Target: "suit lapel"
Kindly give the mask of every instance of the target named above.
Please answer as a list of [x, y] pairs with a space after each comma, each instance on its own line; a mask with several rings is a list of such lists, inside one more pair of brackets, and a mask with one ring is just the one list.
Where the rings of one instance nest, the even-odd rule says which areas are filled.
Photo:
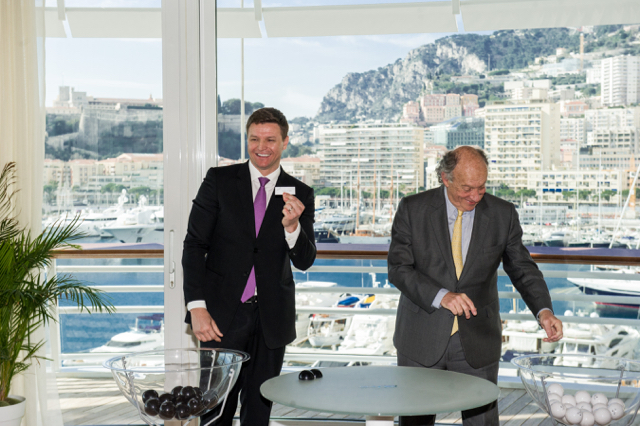
[[434, 210], [433, 214], [429, 215], [431, 220], [431, 225], [433, 234], [437, 242], [448, 269], [450, 271], [455, 282], [457, 279], [455, 272], [455, 266], [453, 260], [451, 246], [451, 238], [449, 232], [446, 204], [444, 198], [444, 187], [440, 187], [440, 195], [436, 197], [436, 201], [433, 205]]
[[[265, 228], [273, 227], [273, 223], [280, 223], [282, 220], [282, 211], [284, 207], [284, 201], [282, 196], [276, 196], [274, 188], [274, 192], [270, 198], [260, 230], [258, 238], [266, 232]], [[276, 186], [293, 186], [293, 184], [287, 184], [289, 176], [285, 172], [281, 167], [280, 174], [276, 182]]]
[[460, 279], [464, 278], [468, 273], [472, 266], [475, 260], [479, 257], [483, 241], [488, 228], [489, 228], [489, 218], [486, 213], [487, 205], [486, 200], [483, 198], [479, 204], [475, 208], [475, 214], [470, 243], [462, 273]]
[[237, 192], [239, 195], [242, 205], [242, 217], [241, 219], [244, 224], [241, 229], [249, 230], [253, 233], [251, 234], [255, 239], [255, 218], [253, 204], [253, 197], [251, 183], [251, 179], [248, 162], [239, 169], [237, 176]]

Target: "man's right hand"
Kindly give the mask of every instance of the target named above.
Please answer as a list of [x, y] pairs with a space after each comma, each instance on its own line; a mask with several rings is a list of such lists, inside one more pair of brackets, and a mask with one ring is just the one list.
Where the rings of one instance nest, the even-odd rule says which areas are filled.
[[449, 292], [441, 299], [441, 306], [451, 311], [454, 315], [459, 316], [465, 315], [466, 319], [470, 319], [471, 315], [475, 316], [477, 315], [477, 311], [473, 303], [469, 297], [463, 293], [459, 293]]
[[202, 342], [208, 342], [214, 340], [217, 342], [221, 342], [222, 334], [206, 308], [195, 308], [190, 311], [191, 315], [191, 324], [193, 332], [197, 339]]

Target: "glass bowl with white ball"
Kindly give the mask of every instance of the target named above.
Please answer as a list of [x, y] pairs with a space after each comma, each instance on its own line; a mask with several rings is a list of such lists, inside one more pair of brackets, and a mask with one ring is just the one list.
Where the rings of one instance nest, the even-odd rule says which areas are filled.
[[637, 416], [640, 405], [640, 362], [628, 359], [581, 354], [541, 354], [516, 357], [510, 361], [518, 368], [518, 373], [527, 392], [540, 408], [547, 412], [556, 425], [603, 426], [619, 426], [637, 424], [640, 420]]

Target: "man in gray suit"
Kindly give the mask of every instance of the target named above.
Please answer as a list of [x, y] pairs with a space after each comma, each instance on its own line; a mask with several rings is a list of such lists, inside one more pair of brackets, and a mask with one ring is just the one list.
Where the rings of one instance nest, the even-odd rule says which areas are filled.
[[[497, 287], [497, 271], [501, 262], [512, 282], [547, 334], [545, 341], [555, 342], [562, 338], [562, 322], [553, 315], [550, 295], [543, 277], [521, 240], [522, 231], [514, 205], [484, 192], [488, 169], [488, 162], [483, 150], [462, 146], [445, 154], [436, 171], [443, 186], [402, 199], [395, 217], [388, 257], [389, 279], [402, 293], [398, 307], [394, 343], [398, 353], [398, 365], [426, 367], [460, 372], [484, 378], [497, 384], [499, 360], [501, 353], [501, 333], [500, 306]], [[498, 407], [495, 401], [489, 405], [462, 412], [464, 426], [499, 425]], [[434, 425], [435, 416], [400, 417], [400, 425]]]

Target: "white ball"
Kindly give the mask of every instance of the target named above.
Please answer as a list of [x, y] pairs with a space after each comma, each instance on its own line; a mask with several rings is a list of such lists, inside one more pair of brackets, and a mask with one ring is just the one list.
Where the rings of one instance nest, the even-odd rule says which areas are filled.
[[594, 426], [595, 422], [595, 418], [593, 414], [589, 411], [584, 411], [582, 412], [583, 416], [582, 419], [580, 423], [580, 426]]
[[596, 404], [593, 404], [592, 407], [592, 412], [594, 412], [598, 409], [602, 408], [606, 408], [608, 407], [604, 404], [600, 403]]
[[563, 397], [557, 394], [553, 393], [552, 394], [548, 394], [548, 399], [550, 402], [555, 401], [561, 402]]
[[600, 403], [607, 405], [608, 399], [603, 393], [596, 393], [592, 395], [591, 399], [591, 403], [594, 405]]
[[625, 405], [624, 401], [618, 398], [613, 398], [608, 401], [608, 405], [610, 405], [614, 403], [621, 405], [624, 409]]
[[575, 407], [577, 405], [575, 397], [572, 395], [567, 394], [562, 396], [562, 403], [566, 405], [566, 404], [570, 404], [570, 405]]
[[590, 403], [588, 402], [579, 402], [576, 407], [584, 411], [592, 412], [592, 407]]
[[623, 417], [624, 415], [624, 407], [616, 403], [613, 403], [608, 406], [608, 409], [610, 413], [613, 420], [617, 420]]
[[[578, 424], [582, 421], [583, 415], [583, 413], [578, 408], [574, 407], [571, 407], [566, 410], [565, 419], [571, 424]], [[608, 409], [607, 412], [608, 414]]]
[[564, 395], [564, 391], [563, 386], [557, 383], [552, 383], [554, 384], [550, 384], [547, 388], [547, 393], [550, 394], [554, 393], [560, 395], [558, 396], [562, 396]]
[[551, 406], [550, 410], [553, 417], [557, 419], [560, 419], [565, 416], [566, 412], [566, 408], [563, 404], [559, 402], [556, 402], [551, 404]]
[[593, 412], [595, 420], [598, 425], [606, 425], [610, 423], [612, 418], [611, 414], [608, 409], [604, 408], [601, 408]]
[[592, 403], [591, 402], [591, 395], [586, 391], [579, 391], [575, 393], [575, 399], [578, 404], [584, 402]]

